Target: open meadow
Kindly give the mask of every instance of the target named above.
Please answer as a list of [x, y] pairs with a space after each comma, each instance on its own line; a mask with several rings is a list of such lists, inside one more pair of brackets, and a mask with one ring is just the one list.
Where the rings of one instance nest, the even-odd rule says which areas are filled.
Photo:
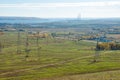
[[[21, 32], [19, 38], [20, 36], [19, 42], [18, 39], [18, 33], [16, 32], [5, 32], [5, 34], [0, 36], [1, 49], [0, 56], [0, 80], [120, 80], [120, 52], [119, 50], [115, 50], [95, 51], [96, 43], [91, 41], [80, 40], [80, 41], [63, 39], [51, 38], [53, 37], [47, 38], [39, 38], [39, 39], [31, 37], [26, 38], [26, 34], [25, 32]], [[100, 55], [96, 58], [98, 62], [94, 62], [95, 54], [96, 53]], [[19, 51], [19, 53], [16, 52]]]

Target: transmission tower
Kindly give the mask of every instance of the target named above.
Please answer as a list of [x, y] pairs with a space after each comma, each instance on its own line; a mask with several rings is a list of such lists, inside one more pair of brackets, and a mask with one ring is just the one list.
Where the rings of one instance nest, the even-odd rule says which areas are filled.
[[17, 54], [20, 54], [21, 53], [20, 46], [21, 45], [20, 38], [20, 31], [18, 30], [17, 43]]
[[[0, 54], [2, 51], [3, 45], [1, 39], [0, 42]], [[4, 34], [3, 31], [0, 30], [0, 36], [2, 36]], [[4, 39], [3, 41], [5, 41]]]
[[2, 50], [2, 45], [0, 40], [0, 54]]
[[39, 45], [39, 32], [37, 32], [36, 42], [37, 50], [38, 57], [40, 57], [40, 51], [41, 47]]
[[25, 48], [26, 46], [25, 50], [26, 54], [25, 58], [28, 58], [29, 56], [30, 49], [27, 47], [29, 47], [29, 43], [28, 32], [26, 32], [26, 41]]
[[97, 62], [97, 61], [99, 57], [99, 51], [98, 46], [99, 42], [99, 38], [98, 37], [95, 50], [95, 54], [93, 62]]

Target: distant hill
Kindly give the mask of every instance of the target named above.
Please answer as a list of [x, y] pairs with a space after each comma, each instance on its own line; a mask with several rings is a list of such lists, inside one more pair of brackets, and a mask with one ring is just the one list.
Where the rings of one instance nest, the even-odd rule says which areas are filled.
[[16, 19], [22, 20], [35, 19], [39, 19], [41, 18], [29, 17], [1, 17], [0, 15], [0, 20], [18, 20]]
[[62, 20], [64, 19], [49, 19], [43, 18], [29, 17], [0, 17], [0, 23], [40, 23], [49, 22], [53, 22]]
[[0, 23], [26, 23], [24, 24], [29, 23], [44, 23], [48, 22], [46, 23], [51, 22], [61, 22], [65, 23], [63, 22], [72, 23], [70, 22], [75, 23], [83, 23], [81, 24], [85, 23], [84, 24], [88, 23], [91, 24], [106, 23], [110, 24], [109, 23], [111, 24], [112, 23], [120, 23], [120, 18], [104, 18], [98, 19], [100, 18], [96, 19], [98, 18], [94, 19], [85, 18], [87, 19], [83, 18], [85, 19], [70, 18], [44, 18], [30, 17], [6, 17], [0, 16]]

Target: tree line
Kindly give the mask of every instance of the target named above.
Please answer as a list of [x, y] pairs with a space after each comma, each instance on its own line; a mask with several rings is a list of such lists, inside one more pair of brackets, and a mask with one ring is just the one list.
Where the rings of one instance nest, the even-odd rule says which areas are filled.
[[99, 50], [120, 50], [120, 44], [118, 43], [111, 42], [105, 43], [106, 42], [102, 43], [98, 43], [97, 47], [95, 47]]

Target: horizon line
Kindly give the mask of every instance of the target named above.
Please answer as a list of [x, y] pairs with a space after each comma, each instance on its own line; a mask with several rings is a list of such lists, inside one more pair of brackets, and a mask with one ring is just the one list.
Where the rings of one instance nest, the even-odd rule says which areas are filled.
[[[30, 16], [0, 16], [1, 17], [7, 17], [12, 18], [12, 17], [25, 18], [35, 18], [48, 19], [78, 19], [78, 17], [42, 17]], [[120, 18], [120, 17], [82, 17], [79, 19], [101, 19], [104, 18], [102, 19], [107, 18]]]

